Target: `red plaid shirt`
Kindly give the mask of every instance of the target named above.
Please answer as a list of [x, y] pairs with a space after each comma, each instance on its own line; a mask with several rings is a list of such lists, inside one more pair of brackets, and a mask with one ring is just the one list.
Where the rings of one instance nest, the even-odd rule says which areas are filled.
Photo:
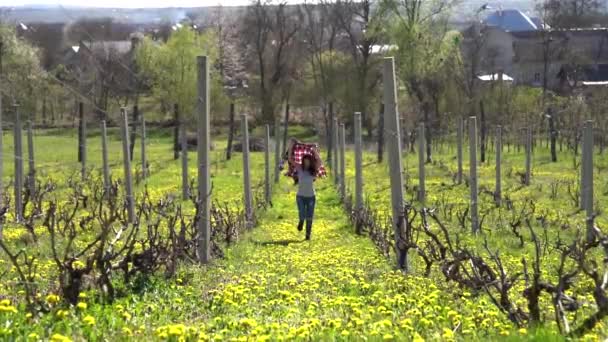
[[[301, 165], [303, 157], [306, 155], [308, 155], [314, 158], [318, 167], [316, 177], [326, 177], [326, 171], [322, 161], [319, 157], [319, 148], [317, 144], [295, 143], [292, 148], [293, 160], [297, 165]], [[288, 168], [286, 175], [292, 177], [296, 177], [296, 165], [292, 165], [290, 162]]]

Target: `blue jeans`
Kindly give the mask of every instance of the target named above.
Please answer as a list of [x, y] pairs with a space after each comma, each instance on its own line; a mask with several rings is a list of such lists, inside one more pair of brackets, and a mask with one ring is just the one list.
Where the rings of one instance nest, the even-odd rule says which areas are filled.
[[299, 218], [300, 222], [307, 221], [311, 225], [314, 216], [314, 212], [316, 199], [314, 196], [312, 197], [296, 196], [296, 200], [299, 214]]

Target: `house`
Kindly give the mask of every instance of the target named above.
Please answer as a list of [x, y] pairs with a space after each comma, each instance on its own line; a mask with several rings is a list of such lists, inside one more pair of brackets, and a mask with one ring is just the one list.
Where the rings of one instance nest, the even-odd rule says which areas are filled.
[[[603, 65], [608, 65], [608, 28], [573, 29], [565, 30], [551, 29], [518, 11], [508, 10], [501, 14], [493, 13], [480, 23], [472, 25], [464, 33], [463, 55], [468, 65], [473, 65], [478, 75], [503, 72], [514, 78], [514, 84], [539, 87], [543, 86], [546, 73], [548, 88], [561, 93], [566, 93], [587, 82], [587, 85], [608, 81], [608, 73], [604, 73]], [[592, 72], [595, 70], [602, 70], [602, 72]]]
[[57, 78], [70, 85], [81, 94], [91, 99], [97, 108], [97, 112], [101, 116], [108, 107], [109, 98], [129, 98], [137, 95], [141, 85], [137, 78], [135, 59], [135, 49], [143, 37], [138, 34], [132, 34], [130, 40], [118, 41], [98, 41], [88, 42], [82, 41], [78, 44], [66, 47], [55, 69]]
[[491, 27], [495, 27], [507, 32], [512, 32], [533, 31], [542, 29], [542, 24], [539, 18], [532, 18], [518, 10], [510, 9], [508, 10], [499, 10], [489, 15], [483, 22], [485, 26]]

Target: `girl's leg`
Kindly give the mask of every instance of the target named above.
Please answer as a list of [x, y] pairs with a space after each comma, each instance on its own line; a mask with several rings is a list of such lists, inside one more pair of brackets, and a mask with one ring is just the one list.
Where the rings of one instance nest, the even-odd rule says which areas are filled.
[[316, 198], [315, 197], [307, 198], [308, 202], [306, 208], [306, 239], [309, 240], [311, 235], [313, 219], [314, 218], [314, 214]]
[[305, 200], [304, 198], [300, 196], [296, 196], [296, 201], [298, 209], [299, 217], [298, 230], [302, 230], [303, 229], [303, 225], [306, 218], [306, 205]]

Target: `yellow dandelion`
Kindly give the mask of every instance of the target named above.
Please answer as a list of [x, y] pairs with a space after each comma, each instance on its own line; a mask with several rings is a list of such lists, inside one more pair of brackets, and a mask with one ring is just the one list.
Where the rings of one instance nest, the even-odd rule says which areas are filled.
[[95, 326], [96, 322], [95, 318], [89, 315], [83, 318], [83, 323], [88, 326]]
[[53, 342], [70, 342], [73, 341], [69, 338], [60, 334], [53, 334], [51, 337], [50, 341]]

